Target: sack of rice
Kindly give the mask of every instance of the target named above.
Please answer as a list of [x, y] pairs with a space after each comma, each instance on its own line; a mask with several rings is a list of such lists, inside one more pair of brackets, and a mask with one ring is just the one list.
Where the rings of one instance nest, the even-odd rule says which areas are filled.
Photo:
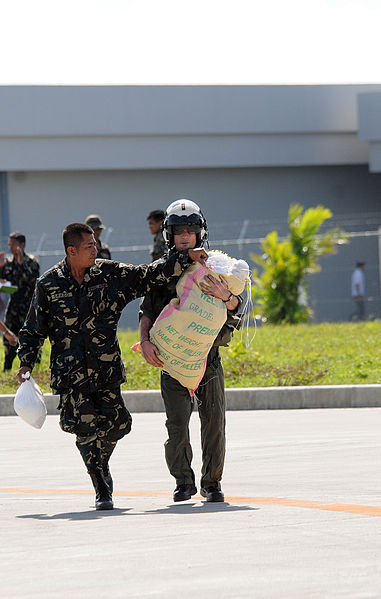
[[[222, 300], [205, 294], [198, 285], [206, 275], [212, 275], [217, 278], [223, 276], [230, 291], [235, 295], [242, 293], [249, 278], [249, 267], [245, 261], [232, 259], [228, 255], [218, 251], [210, 251], [208, 255], [208, 259], [205, 267], [197, 263], [191, 266], [180, 278], [176, 287], [177, 296], [163, 309], [150, 330], [150, 341], [158, 347], [163, 365], [163, 369], [193, 393], [197, 388], [205, 372], [207, 356], [215, 340], [227, 317], [227, 308]], [[136, 345], [133, 349], [138, 350]]]

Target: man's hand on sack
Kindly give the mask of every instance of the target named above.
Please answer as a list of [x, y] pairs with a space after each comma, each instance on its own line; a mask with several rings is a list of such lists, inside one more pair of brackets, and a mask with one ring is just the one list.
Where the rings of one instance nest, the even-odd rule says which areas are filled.
[[231, 293], [227, 285], [227, 283], [224, 277], [220, 276], [219, 280], [211, 275], [206, 275], [200, 283], [200, 287], [205, 294], [210, 295], [217, 298], [222, 300], [225, 304], [226, 308], [230, 311], [235, 311], [239, 304], [238, 298]]
[[16, 376], [18, 382], [21, 383], [25, 382], [26, 379], [23, 378], [22, 375], [29, 371], [31, 374], [32, 368], [28, 366], [24, 366], [20, 368]]
[[200, 283], [201, 290], [207, 294], [222, 300], [223, 301], [227, 301], [231, 294], [228, 288], [226, 280], [222, 276], [218, 279], [211, 275], [206, 275]]
[[207, 260], [208, 256], [207, 252], [202, 248], [195, 248], [193, 249], [189, 249], [188, 251], [188, 255], [191, 260], [199, 263], [204, 266], [205, 266], [205, 261]]
[[160, 359], [160, 354], [158, 348], [152, 343], [148, 340], [144, 340], [146, 341], [140, 342], [140, 349], [143, 356], [146, 361], [150, 364], [156, 367], [163, 368], [163, 363]]

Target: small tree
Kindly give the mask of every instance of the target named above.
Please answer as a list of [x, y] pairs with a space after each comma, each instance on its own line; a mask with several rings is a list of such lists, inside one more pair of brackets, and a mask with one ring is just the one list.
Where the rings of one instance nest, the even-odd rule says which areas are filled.
[[303, 214], [303, 207], [298, 204], [292, 204], [289, 209], [288, 219], [289, 231], [288, 239], [279, 242], [277, 231], [269, 233], [262, 244], [263, 256], [251, 254], [251, 259], [263, 269], [260, 275], [255, 268], [253, 274], [254, 286], [254, 296], [260, 306], [264, 318], [270, 323], [296, 323], [307, 322], [312, 314], [307, 302], [306, 275], [320, 271], [320, 267], [317, 263], [317, 259], [322, 255], [328, 253], [333, 253], [337, 245], [346, 243], [346, 236], [340, 229], [334, 228], [319, 236], [318, 233], [323, 223], [332, 216], [331, 210], [320, 206], [308, 209]]

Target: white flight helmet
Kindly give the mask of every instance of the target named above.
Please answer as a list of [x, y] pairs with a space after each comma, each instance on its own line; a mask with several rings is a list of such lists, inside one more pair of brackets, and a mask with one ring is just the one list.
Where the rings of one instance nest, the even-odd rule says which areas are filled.
[[174, 240], [175, 228], [182, 225], [187, 225], [191, 231], [196, 233], [196, 244], [199, 246], [207, 241], [208, 233], [207, 234], [208, 229], [206, 220], [197, 204], [189, 199], [178, 199], [171, 203], [166, 210], [162, 228], [164, 238], [167, 244], [171, 248], [174, 244]]

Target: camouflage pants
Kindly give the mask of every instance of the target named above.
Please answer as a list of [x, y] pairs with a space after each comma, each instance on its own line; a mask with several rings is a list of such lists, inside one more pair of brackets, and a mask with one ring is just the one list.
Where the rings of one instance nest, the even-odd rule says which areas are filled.
[[[224, 375], [217, 349], [212, 348], [208, 365], [203, 378], [196, 392], [201, 429], [202, 460], [201, 481], [201, 487], [215, 486], [219, 488], [224, 466], [225, 450], [225, 410]], [[189, 436], [189, 423], [193, 407], [188, 390], [166, 372], [162, 372], [161, 379], [161, 390], [167, 416], [166, 425], [168, 432], [168, 438], [165, 444], [165, 457], [170, 472], [175, 479], [177, 484], [192, 484], [196, 480], [191, 465], [193, 454]]]
[[130, 432], [132, 420], [131, 415], [125, 406], [119, 387], [101, 390], [93, 393], [82, 392], [75, 389], [68, 389], [60, 393], [60, 425], [63, 431], [76, 434], [76, 444], [88, 471], [98, 468], [104, 468], [108, 461], [116, 445], [117, 441]]

